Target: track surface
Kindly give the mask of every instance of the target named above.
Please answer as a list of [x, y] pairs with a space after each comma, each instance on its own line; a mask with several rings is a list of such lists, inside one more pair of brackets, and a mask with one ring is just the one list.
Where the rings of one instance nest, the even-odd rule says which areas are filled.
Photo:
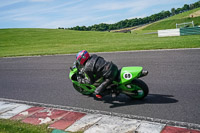
[[68, 76], [69, 72], [69, 68], [75, 59], [75, 55], [48, 56], [34, 57], [6, 58], [0, 58], [0, 98], [4, 98], [51, 104], [69, 106], [98, 110], [134, 115], [171, 120], [193, 123], [200, 124], [200, 103], [199, 105], [200, 97], [200, 49], [192, 49], [188, 50], [175, 50], [132, 52], [108, 53], [98, 53], [107, 60], [112, 61], [120, 67], [127, 66], [142, 66], [149, 71], [149, 75], [141, 79], [146, 82], [149, 87], [150, 91], [149, 95], [142, 101], [132, 101], [124, 95], [120, 95], [117, 99], [113, 99], [108, 96], [102, 100], [98, 100], [93, 97], [83, 96], [74, 90]]

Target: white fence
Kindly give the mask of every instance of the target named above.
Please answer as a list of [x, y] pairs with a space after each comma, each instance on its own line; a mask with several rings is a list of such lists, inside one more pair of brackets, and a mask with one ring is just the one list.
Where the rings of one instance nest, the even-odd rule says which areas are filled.
[[162, 37], [171, 36], [180, 36], [180, 29], [168, 29], [166, 30], [158, 30], [158, 37]]
[[[193, 28], [194, 26], [194, 21], [190, 22], [180, 23], [181, 24], [176, 23], [176, 28], [178, 28], [178, 26], [184, 25], [181, 27], [185, 27], [191, 24]], [[180, 26], [179, 28], [181, 28]]]

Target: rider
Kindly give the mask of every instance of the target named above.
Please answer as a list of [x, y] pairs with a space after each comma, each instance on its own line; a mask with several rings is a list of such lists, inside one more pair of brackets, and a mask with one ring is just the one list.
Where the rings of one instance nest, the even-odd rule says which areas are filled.
[[[95, 82], [96, 81], [103, 77], [104, 79], [104, 80], [96, 89], [94, 94], [95, 94], [97, 98], [103, 98], [101, 97], [105, 95], [104, 93], [107, 86], [108, 87], [116, 77], [118, 72], [118, 67], [114, 64], [112, 62], [108, 62], [104, 60], [105, 59], [101, 57], [94, 54], [90, 56], [88, 52], [85, 50], [81, 50], [76, 56], [76, 60], [75, 62], [80, 74], [77, 78], [79, 82], [84, 83], [94, 84]], [[115, 92], [114, 94], [113, 92], [113, 96], [116, 96]]]

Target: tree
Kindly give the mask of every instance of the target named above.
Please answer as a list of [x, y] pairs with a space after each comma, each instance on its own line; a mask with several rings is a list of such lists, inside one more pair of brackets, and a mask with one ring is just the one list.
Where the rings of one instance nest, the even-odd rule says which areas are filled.
[[173, 15], [177, 14], [175, 12], [175, 8], [172, 8], [171, 10], [171, 14]]
[[74, 30], [80, 30], [80, 28], [81, 27], [78, 26], [74, 27]]
[[184, 11], [188, 11], [190, 9], [189, 5], [185, 4], [183, 8]]
[[196, 8], [200, 7], [200, 1], [196, 2], [192, 5], [194, 5], [194, 8]]
[[190, 4], [190, 10], [194, 9], [195, 5], [194, 7], [194, 4]]
[[182, 9], [181, 8], [177, 8], [175, 11], [176, 14], [178, 14], [182, 12]]
[[164, 13], [164, 17], [169, 17], [171, 15], [170, 11], [165, 11]]

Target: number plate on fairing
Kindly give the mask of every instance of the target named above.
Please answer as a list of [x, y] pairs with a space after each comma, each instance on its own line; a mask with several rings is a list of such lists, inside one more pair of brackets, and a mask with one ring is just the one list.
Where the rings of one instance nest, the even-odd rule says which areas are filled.
[[128, 72], [123, 74], [123, 78], [128, 80], [132, 78], [132, 74]]

